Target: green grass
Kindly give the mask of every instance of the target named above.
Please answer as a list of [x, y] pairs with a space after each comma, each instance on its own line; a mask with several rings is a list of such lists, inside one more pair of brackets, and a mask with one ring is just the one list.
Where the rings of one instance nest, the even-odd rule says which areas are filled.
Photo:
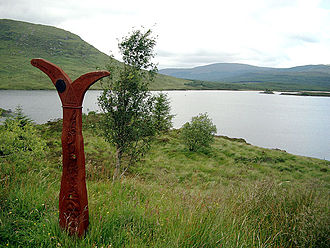
[[181, 141], [180, 130], [175, 130], [156, 138], [147, 156], [135, 167], [131, 168], [121, 182], [113, 184], [111, 180], [115, 162], [115, 151], [99, 136], [96, 128], [97, 115], [84, 116], [84, 134], [86, 161], [87, 184], [89, 200], [90, 220], [89, 230], [83, 240], [69, 236], [58, 227], [58, 197], [61, 173], [61, 121], [38, 125], [36, 135], [47, 143], [44, 156], [34, 157], [29, 156], [29, 151], [25, 151], [19, 156], [0, 156], [0, 247], [329, 247], [329, 171], [330, 161], [292, 155], [283, 151], [264, 149], [247, 144], [239, 140], [233, 140], [223, 137], [217, 137], [211, 148], [191, 153]]

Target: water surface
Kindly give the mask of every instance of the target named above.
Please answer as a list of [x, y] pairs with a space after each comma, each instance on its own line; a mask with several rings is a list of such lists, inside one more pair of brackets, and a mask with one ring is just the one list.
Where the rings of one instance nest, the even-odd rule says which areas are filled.
[[[310, 97], [290, 96], [263, 94], [253, 91], [169, 91], [168, 94], [171, 100], [172, 112], [175, 116], [174, 120], [174, 127], [179, 128], [197, 114], [208, 112], [218, 130], [218, 134], [238, 138], [244, 138], [247, 142], [261, 147], [282, 149], [294, 154], [315, 157], [330, 160], [330, 97]], [[0, 107], [6, 109], [13, 109], [20, 104], [27, 115], [38, 123], [44, 123], [50, 120], [62, 117], [61, 103], [56, 91], [12, 91], [0, 91]], [[87, 91], [83, 105], [83, 112], [98, 111], [97, 98], [101, 91]]]

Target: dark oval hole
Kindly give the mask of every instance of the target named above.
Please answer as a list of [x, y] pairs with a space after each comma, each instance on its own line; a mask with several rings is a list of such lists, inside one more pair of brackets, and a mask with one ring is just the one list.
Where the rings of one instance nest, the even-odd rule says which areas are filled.
[[65, 84], [64, 80], [60, 79], [58, 81], [57, 79], [55, 86], [58, 92], [60, 93], [64, 92], [66, 88], [66, 84]]

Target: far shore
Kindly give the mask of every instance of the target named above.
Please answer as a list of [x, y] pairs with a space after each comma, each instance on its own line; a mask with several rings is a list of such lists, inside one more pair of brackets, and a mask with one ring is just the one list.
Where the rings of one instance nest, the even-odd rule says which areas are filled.
[[326, 97], [330, 97], [330, 92], [314, 91], [316, 92], [312, 91], [304, 91], [300, 92], [284, 92], [279, 95], [283, 95], [298, 96], [313, 96]]
[[[156, 91], [247, 91], [260, 92], [260, 94], [275, 94], [275, 92], [279, 93], [279, 95], [298, 96], [313, 96], [326, 97], [330, 97], [330, 92], [328, 91], [298, 91], [278, 90], [273, 90], [275, 91], [269, 90], [248, 89], [151, 89], [149, 90], [153, 92]], [[19, 91], [56, 91], [56, 89], [55, 88], [51, 88], [47, 89], [43, 88], [45, 89], [0, 89], [0, 91], [8, 91], [12, 90]], [[101, 91], [104, 89], [89, 89], [89, 91]]]

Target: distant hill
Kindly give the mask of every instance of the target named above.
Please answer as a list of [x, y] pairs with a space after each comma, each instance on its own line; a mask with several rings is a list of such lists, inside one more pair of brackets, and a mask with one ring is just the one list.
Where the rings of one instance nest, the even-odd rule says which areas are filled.
[[[30, 65], [31, 58], [44, 58], [58, 65], [69, 75], [72, 80], [87, 72], [94, 71], [98, 67], [102, 68], [109, 61], [110, 57], [86, 42], [76, 35], [67, 31], [55, 27], [4, 19], [0, 19], [0, 89], [54, 89], [47, 76], [37, 69]], [[162, 75], [158, 75], [155, 81], [151, 86], [152, 89], [188, 89], [190, 81], [184, 80]], [[101, 86], [97, 83], [93, 88], [97, 90]], [[120, 65], [120, 62], [116, 62]]]
[[[162, 74], [185, 79], [196, 80], [190, 85], [200, 85], [209, 88], [220, 88], [227, 85], [235, 88], [259, 88], [261, 89], [266, 87], [275, 89], [300, 90], [330, 90], [330, 65], [308, 65], [289, 68], [277, 68], [259, 67], [245, 64], [229, 63], [217, 63], [188, 69], [163, 69], [158, 72]], [[218, 84], [217, 82], [222, 82]]]
[[[44, 58], [60, 66], [73, 80], [82, 74], [101, 68], [109, 61], [110, 57], [86, 42], [76, 35], [64, 30], [55, 27], [4, 19], [0, 19], [0, 89], [54, 89], [47, 76], [43, 73], [30, 65], [30, 59], [35, 58]], [[260, 67], [243, 64], [219, 63], [187, 69], [165, 69], [160, 71], [155, 80], [151, 85], [152, 90], [197, 89], [202, 89], [263, 90], [267, 89], [276, 90], [325, 90], [330, 91], [330, 65], [309, 65], [283, 69]], [[96, 83], [92, 88], [101, 89], [100, 84]], [[115, 61], [120, 66], [121, 62]]]

